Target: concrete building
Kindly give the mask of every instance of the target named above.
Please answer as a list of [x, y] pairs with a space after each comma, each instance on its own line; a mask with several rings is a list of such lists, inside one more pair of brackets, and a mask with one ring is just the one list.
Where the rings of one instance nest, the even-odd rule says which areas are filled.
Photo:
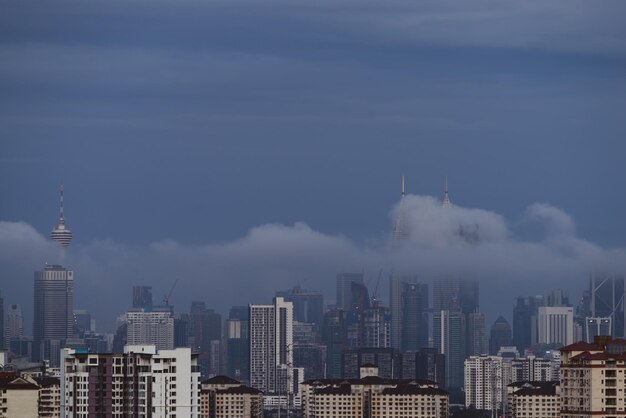
[[560, 393], [558, 381], [543, 381], [537, 382], [531, 381], [515, 382], [507, 386], [507, 402], [508, 404], [506, 418], [560, 418]]
[[115, 416], [152, 417], [199, 417], [200, 376], [197, 365], [197, 357], [191, 353], [191, 348], [179, 348], [172, 350], [157, 350], [155, 346], [135, 346], [127, 345], [123, 353], [112, 353], [101, 354], [65, 349], [63, 353], [63, 367], [61, 371], [63, 410], [63, 416], [69, 418], [95, 416]]
[[463, 375], [466, 343], [465, 345], [465, 317], [461, 311], [440, 310], [435, 312], [433, 316], [433, 345], [437, 352], [445, 355], [446, 360], [445, 364], [446, 370], [446, 388], [453, 388], [455, 389], [463, 387]]
[[496, 411], [503, 411], [505, 398], [505, 383], [503, 377], [503, 364], [502, 357], [494, 356], [483, 355], [479, 356], [471, 356], [465, 360], [465, 407], [473, 407], [480, 410]]
[[251, 386], [267, 394], [277, 395], [293, 393], [294, 389], [293, 364], [293, 306], [291, 302], [285, 302], [283, 298], [275, 297], [272, 305], [249, 305], [249, 317], [250, 359], [249, 365], [250, 369], [250, 382]]
[[15, 417], [26, 418], [37, 418], [39, 415], [38, 401], [39, 397], [39, 386], [32, 379], [19, 377], [13, 374], [10, 377], [5, 374], [4, 376], [0, 375], [0, 418], [11, 418]]
[[578, 342], [561, 348], [560, 384], [561, 388], [561, 418], [607, 418], [626, 415], [626, 404], [624, 394], [626, 390], [626, 340], [612, 340], [608, 337], [597, 337], [593, 344], [584, 342]]
[[147, 311], [142, 309], [128, 311], [126, 316], [127, 320], [127, 328], [126, 345], [152, 345], [156, 346], [157, 350], [170, 350], [174, 348], [174, 319], [169, 309], [151, 311]]
[[239, 381], [223, 376], [217, 376], [202, 382], [200, 398], [200, 418], [263, 418], [263, 396], [262, 392], [256, 389], [243, 385]]
[[573, 308], [565, 306], [542, 306], [538, 308], [537, 323], [537, 342], [540, 344], [549, 344], [568, 345], [574, 343], [574, 323]]
[[303, 289], [299, 286], [295, 286], [293, 289], [282, 291], [277, 291], [275, 294], [276, 297], [283, 297], [284, 300], [293, 304], [294, 320], [299, 322], [315, 324], [319, 329], [323, 324], [324, 304], [323, 293]]
[[367, 364], [361, 370], [361, 379], [326, 379], [310, 380], [303, 383], [303, 412], [305, 418], [349, 418], [356, 417], [383, 418], [404, 417], [443, 418], [448, 417], [448, 393], [438, 388], [435, 382], [423, 380], [404, 380], [384, 379], [377, 376], [377, 368]]
[[51, 367], [59, 367], [59, 353], [64, 341], [73, 336], [74, 319], [73, 314], [73, 272], [59, 265], [50, 265], [46, 264], [43, 270], [35, 272], [34, 283], [34, 307], [33, 330], [33, 361], [50, 360]]
[[336, 292], [337, 298], [336, 303], [338, 308], [346, 311], [351, 309], [352, 301], [352, 284], [355, 283], [359, 284], [363, 284], [363, 273], [338, 273], [336, 280]]
[[7, 312], [6, 331], [6, 339], [5, 343], [6, 347], [10, 347], [10, 341], [14, 339], [18, 339], [23, 337], [23, 314], [22, 310], [21, 305], [17, 304], [12, 304], [8, 306]]
[[467, 355], [479, 355], [488, 353], [486, 336], [485, 335], [485, 315], [480, 312], [473, 312], [468, 315], [468, 345], [467, 343], [468, 350]]

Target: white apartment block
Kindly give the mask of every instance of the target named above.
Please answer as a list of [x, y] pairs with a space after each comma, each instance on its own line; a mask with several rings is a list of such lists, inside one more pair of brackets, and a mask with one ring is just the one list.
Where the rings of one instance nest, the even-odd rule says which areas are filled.
[[174, 318], [169, 310], [157, 311], [132, 310], [126, 313], [127, 327], [127, 345], [152, 345], [156, 346], [157, 350], [170, 350], [174, 348]]
[[153, 346], [136, 346], [126, 345], [124, 353], [95, 354], [69, 349], [63, 351], [62, 385], [63, 415], [68, 418], [94, 416], [153, 418], [199, 417], [200, 376], [196, 356], [191, 354], [191, 348], [179, 348], [172, 350], [158, 350]]
[[293, 357], [293, 306], [291, 302], [285, 302], [282, 297], [275, 297], [273, 305], [249, 305], [250, 370], [250, 385], [268, 395], [280, 395], [294, 392]]
[[556, 307], [542, 306], [538, 308], [537, 321], [537, 343], [542, 344], [555, 344], [568, 345], [574, 343], [574, 332], [573, 307]]
[[605, 418], [622, 417], [626, 415], [626, 340], [612, 340], [608, 337], [595, 338], [594, 344], [579, 342], [561, 348], [560, 384], [561, 388], [561, 418]]
[[506, 416], [509, 418], [560, 418], [560, 400], [559, 381], [554, 381], [550, 382], [542, 381], [540, 382], [519, 382], [508, 385], [507, 392], [508, 407]]
[[504, 405], [506, 383], [503, 377], [503, 357], [482, 355], [480, 356], [471, 356], [465, 360], [465, 406], [468, 407], [472, 406], [477, 409], [484, 410], [498, 411], [503, 409]]

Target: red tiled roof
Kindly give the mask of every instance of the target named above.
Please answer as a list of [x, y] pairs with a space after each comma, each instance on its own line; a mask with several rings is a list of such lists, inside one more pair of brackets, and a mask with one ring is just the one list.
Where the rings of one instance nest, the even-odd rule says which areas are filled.
[[580, 341], [560, 348], [561, 353], [562, 352], [573, 351], [600, 351], [603, 349], [602, 348], [595, 345], [596, 344], [587, 343], [583, 341]]

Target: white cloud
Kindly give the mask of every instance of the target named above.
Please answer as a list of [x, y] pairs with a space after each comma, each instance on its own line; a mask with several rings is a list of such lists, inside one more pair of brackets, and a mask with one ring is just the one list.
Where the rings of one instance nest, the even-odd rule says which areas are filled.
[[[26, 313], [31, 310], [33, 272], [46, 261], [65, 263], [75, 271], [76, 307], [92, 309], [101, 323], [111, 327], [114, 317], [130, 305], [130, 288], [136, 284], [153, 285], [155, 302], [180, 278], [171, 300], [179, 310], [186, 311], [191, 300], [205, 300], [207, 304], [225, 312], [232, 305], [268, 301], [274, 291], [300, 284], [304, 287], [323, 291], [331, 301], [334, 297], [334, 276], [341, 271], [365, 271], [367, 277], [374, 277], [382, 266], [386, 277], [392, 270], [415, 274], [425, 281], [444, 274], [475, 277], [482, 281], [483, 307], [488, 311], [498, 309], [498, 313], [507, 313], [512, 299], [517, 294], [539, 293], [557, 287], [565, 287], [573, 292], [585, 286], [585, 279], [592, 270], [626, 272], [626, 250], [622, 248], [608, 250], [576, 237], [574, 222], [568, 214], [545, 203], [530, 205], [526, 217], [546, 225], [546, 236], [536, 241], [521, 240], [512, 233], [503, 217], [491, 211], [455, 206], [444, 208], [433, 197], [408, 195], [391, 212], [392, 217], [403, 211], [410, 238], [398, 251], [392, 251], [386, 240], [372, 240], [378, 244], [367, 248], [342, 236], [324, 234], [301, 222], [294, 225], [269, 224], [252, 228], [246, 236], [230, 242], [206, 245], [187, 245], [171, 240], [164, 240], [145, 246], [130, 246], [108, 240], [93, 242], [87, 245], [73, 244], [64, 260], [55, 245], [26, 223], [0, 222], [0, 275], [12, 279], [3, 281], [2, 289], [7, 303], [23, 303]], [[485, 303], [499, 291], [506, 291], [493, 302]]]

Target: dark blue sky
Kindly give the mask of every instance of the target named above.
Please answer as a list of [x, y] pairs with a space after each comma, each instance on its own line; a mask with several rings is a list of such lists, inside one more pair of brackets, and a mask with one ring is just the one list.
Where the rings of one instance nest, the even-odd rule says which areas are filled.
[[494, 2], [281, 2], [182, 2], [114, 1], [110, 2], [4, 2], [0, 10], [0, 221], [24, 221], [46, 236], [56, 221], [58, 184], [65, 183], [68, 223], [74, 232], [73, 249], [105, 240], [141, 248], [156, 241], [171, 240], [188, 245], [217, 244], [239, 239], [256, 226], [271, 223], [290, 225], [301, 220], [320, 233], [345, 236], [361, 247], [389, 233], [389, 211], [398, 198], [400, 177], [405, 174], [410, 193], [440, 196], [447, 174], [453, 201], [461, 206], [483, 208], [505, 216], [514, 237], [535, 237], [537, 233], [523, 222], [527, 206], [542, 201], [563, 209], [576, 220], [578, 236], [607, 248], [626, 246], [626, 140], [626, 4], [622, 2], [526, 2], [516, 5]]

